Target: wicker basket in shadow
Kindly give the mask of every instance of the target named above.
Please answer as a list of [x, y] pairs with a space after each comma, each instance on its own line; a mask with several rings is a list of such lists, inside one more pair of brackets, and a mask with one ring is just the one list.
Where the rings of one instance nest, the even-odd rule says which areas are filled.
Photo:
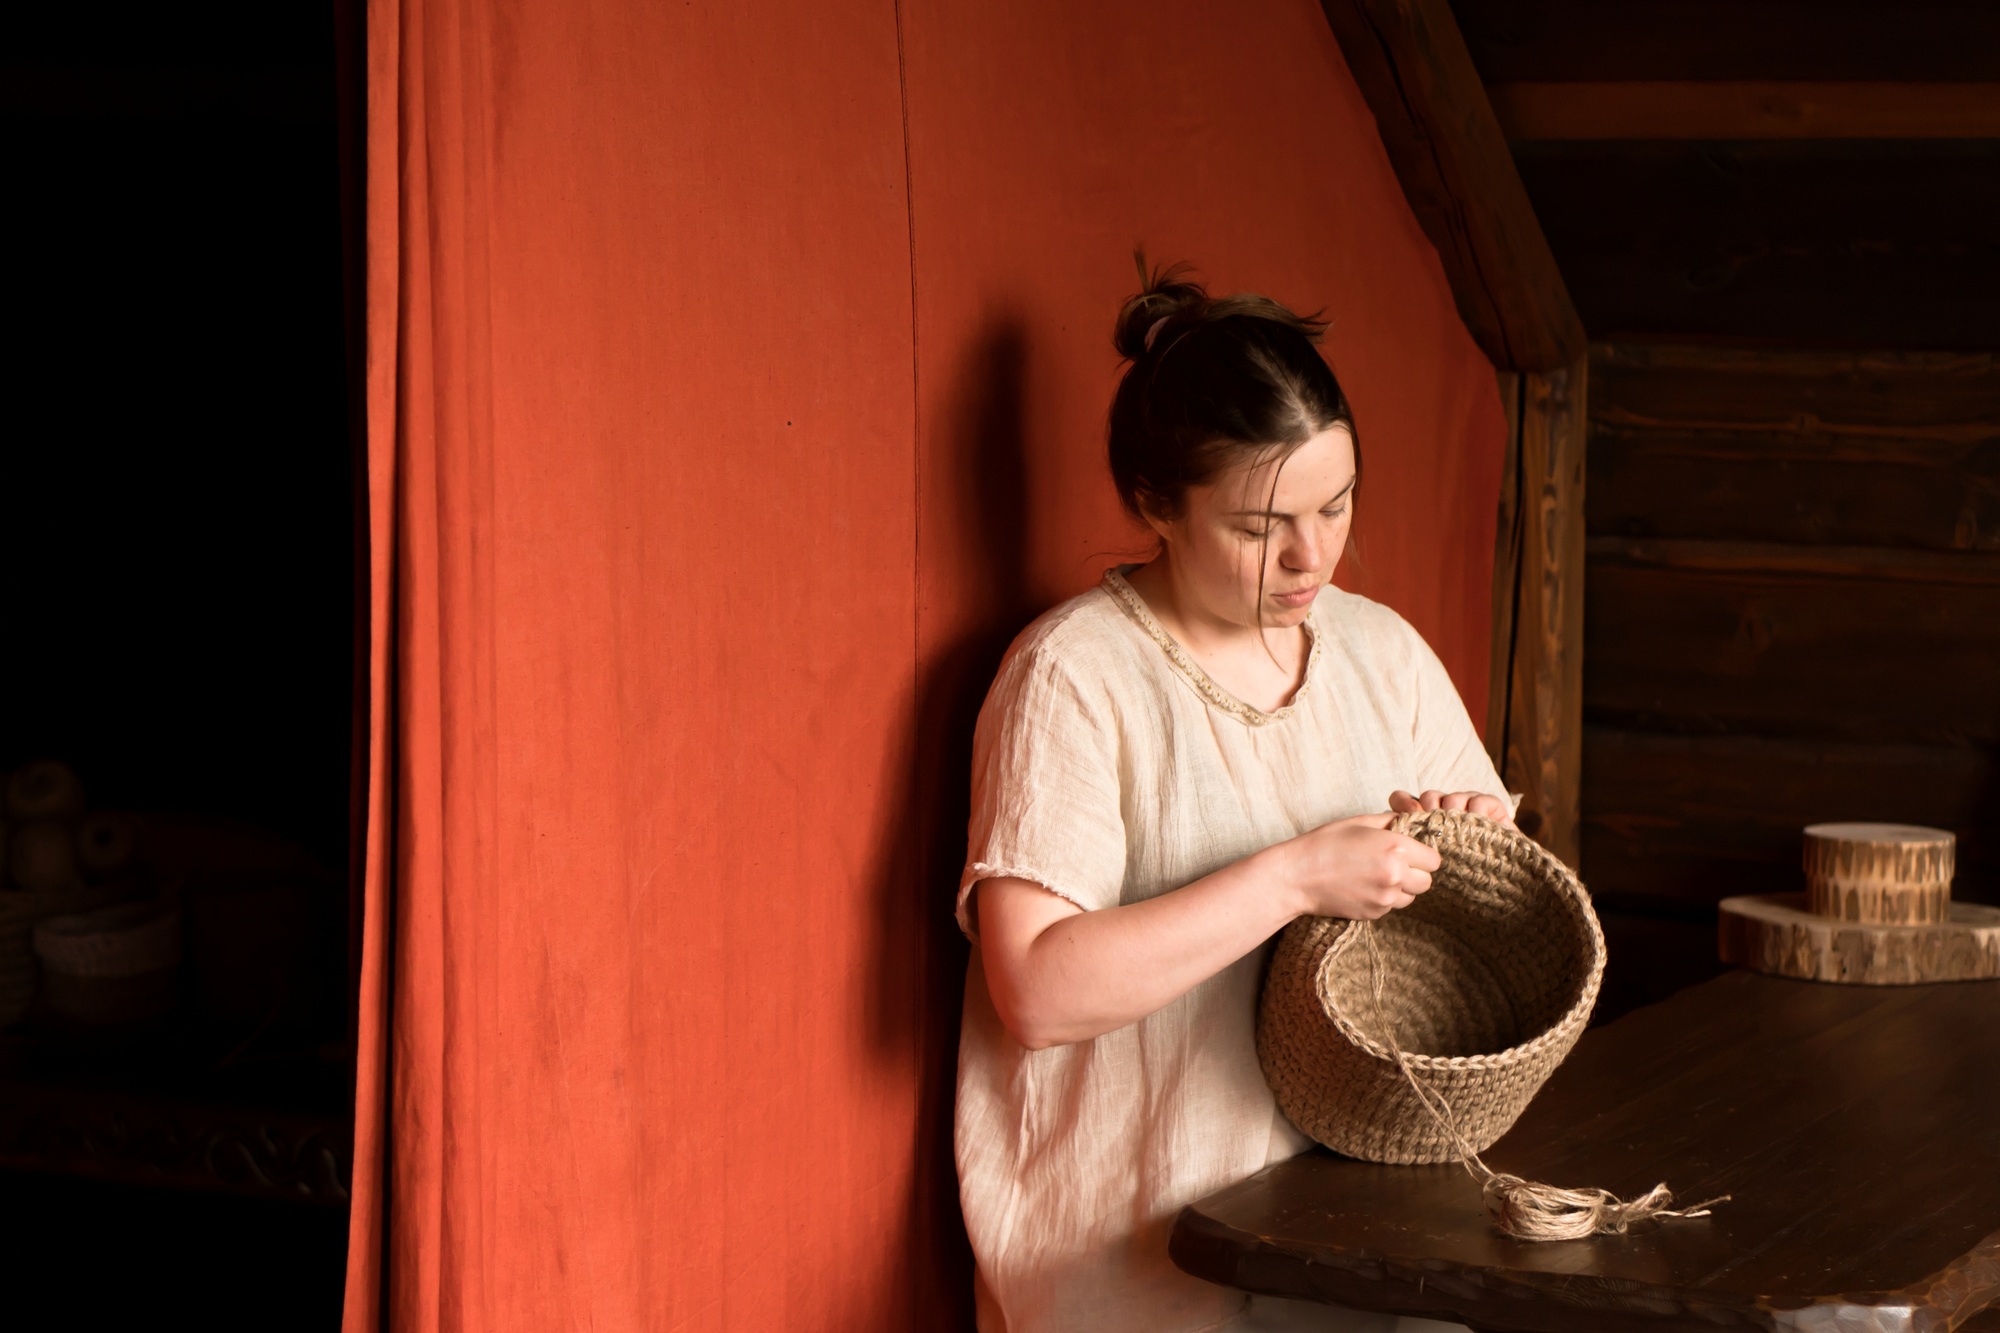
[[[1595, 1002], [1604, 966], [1604, 937], [1585, 890], [1568, 867], [1527, 837], [1472, 814], [1442, 811], [1399, 817], [1394, 827], [1439, 850], [1443, 862], [1428, 893], [1370, 926], [1334, 918], [1302, 918], [1283, 931], [1272, 959], [1261, 999], [1257, 1039], [1262, 1068], [1281, 1108], [1308, 1135], [1342, 1154], [1377, 1162], [1405, 1164], [1457, 1161], [1461, 1148], [1417, 1096], [1395, 1057], [1399, 1045], [1413, 1075], [1443, 1097], [1468, 1150], [1481, 1152], [1503, 1135], [1579, 1038]], [[1382, 1004], [1376, 1003], [1378, 957]]]

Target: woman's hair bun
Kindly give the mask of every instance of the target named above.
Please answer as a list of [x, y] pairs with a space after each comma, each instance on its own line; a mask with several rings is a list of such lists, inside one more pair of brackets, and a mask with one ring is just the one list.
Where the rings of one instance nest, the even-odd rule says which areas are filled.
[[1107, 423], [1107, 452], [1114, 483], [1127, 510], [1139, 519], [1176, 514], [1189, 488], [1209, 483], [1227, 467], [1289, 453], [1322, 431], [1341, 424], [1354, 438], [1353, 415], [1337, 380], [1316, 345], [1327, 324], [1319, 315], [1301, 315], [1275, 300], [1249, 292], [1211, 297], [1185, 264], [1149, 271], [1142, 253], [1135, 253], [1142, 289], [1123, 303], [1114, 328], [1113, 345], [1127, 360]]
[[1122, 356], [1135, 362], [1164, 345], [1162, 341], [1206, 322], [1237, 316], [1274, 321], [1316, 343], [1327, 326], [1318, 315], [1304, 316], [1271, 299], [1249, 293], [1211, 299], [1203, 285], [1192, 278], [1193, 268], [1185, 262], [1149, 271], [1142, 249], [1134, 252], [1142, 289], [1123, 304], [1114, 329], [1114, 347]]
[[1191, 280], [1192, 267], [1184, 263], [1148, 271], [1143, 251], [1135, 251], [1134, 257], [1139, 271], [1141, 290], [1125, 302], [1118, 315], [1113, 338], [1115, 349], [1125, 358], [1136, 361], [1148, 350], [1148, 334], [1157, 326], [1162, 329], [1186, 317], [1200, 318], [1210, 303], [1206, 290], [1200, 283]]

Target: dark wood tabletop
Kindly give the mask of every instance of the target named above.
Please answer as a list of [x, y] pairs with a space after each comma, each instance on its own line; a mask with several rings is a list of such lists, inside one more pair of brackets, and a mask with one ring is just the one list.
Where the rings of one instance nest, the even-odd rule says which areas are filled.
[[1172, 1256], [1189, 1273], [1247, 1290], [1464, 1322], [1477, 1330], [1570, 1333], [1760, 1328], [1819, 1333], [1938, 1333], [2000, 1326], [2000, 1276], [2000, 981], [1875, 988], [1796, 981], [1737, 971], [1589, 1031], [1511, 1131], [1483, 1157], [1493, 1169], [1560, 1186], [1600, 1186], [1629, 1198], [1664, 1180], [1684, 1202], [1728, 1194], [1710, 1218], [1653, 1223], [1629, 1236], [1534, 1244], [1509, 1240], [1488, 1223], [1476, 1184], [1460, 1166], [1382, 1166], [1314, 1150], [1188, 1206], [1173, 1231]]

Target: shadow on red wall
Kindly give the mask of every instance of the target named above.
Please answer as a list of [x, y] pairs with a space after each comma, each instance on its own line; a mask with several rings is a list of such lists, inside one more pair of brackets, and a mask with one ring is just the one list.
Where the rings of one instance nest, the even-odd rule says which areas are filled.
[[[1009, 644], [1039, 611], [1029, 593], [1029, 520], [1025, 411], [1028, 336], [1020, 319], [1003, 316], [976, 341], [958, 369], [947, 430], [965, 458], [952, 508], [956, 544], [977, 556], [984, 578], [977, 626], [943, 647], [919, 681], [917, 720], [898, 816], [877, 861], [882, 865], [871, 984], [879, 1039], [888, 1056], [920, 1047], [923, 1061], [915, 1168], [905, 1250], [914, 1264], [920, 1308], [953, 1315], [956, 1328], [972, 1328], [972, 1259], [960, 1215], [953, 1151], [953, 1115], [957, 1043], [968, 946], [953, 917], [954, 891], [963, 865], [974, 730], [983, 699]], [[914, 955], [919, 961], [920, 1006], [912, 1012], [905, 983]]]

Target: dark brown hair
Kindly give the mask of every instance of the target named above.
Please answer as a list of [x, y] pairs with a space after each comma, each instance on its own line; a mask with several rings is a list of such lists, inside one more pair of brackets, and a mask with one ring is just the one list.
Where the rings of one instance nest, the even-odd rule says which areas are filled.
[[1317, 316], [1302, 316], [1270, 298], [1247, 293], [1212, 299], [1184, 264], [1148, 272], [1142, 253], [1136, 256], [1143, 288], [1121, 308], [1112, 341], [1130, 362], [1113, 400], [1107, 433], [1110, 469], [1121, 500], [1134, 518], [1178, 516], [1188, 487], [1207, 484], [1231, 466], [1283, 457], [1336, 423], [1354, 431], [1351, 409], [1334, 375], [1315, 347], [1327, 324]]

